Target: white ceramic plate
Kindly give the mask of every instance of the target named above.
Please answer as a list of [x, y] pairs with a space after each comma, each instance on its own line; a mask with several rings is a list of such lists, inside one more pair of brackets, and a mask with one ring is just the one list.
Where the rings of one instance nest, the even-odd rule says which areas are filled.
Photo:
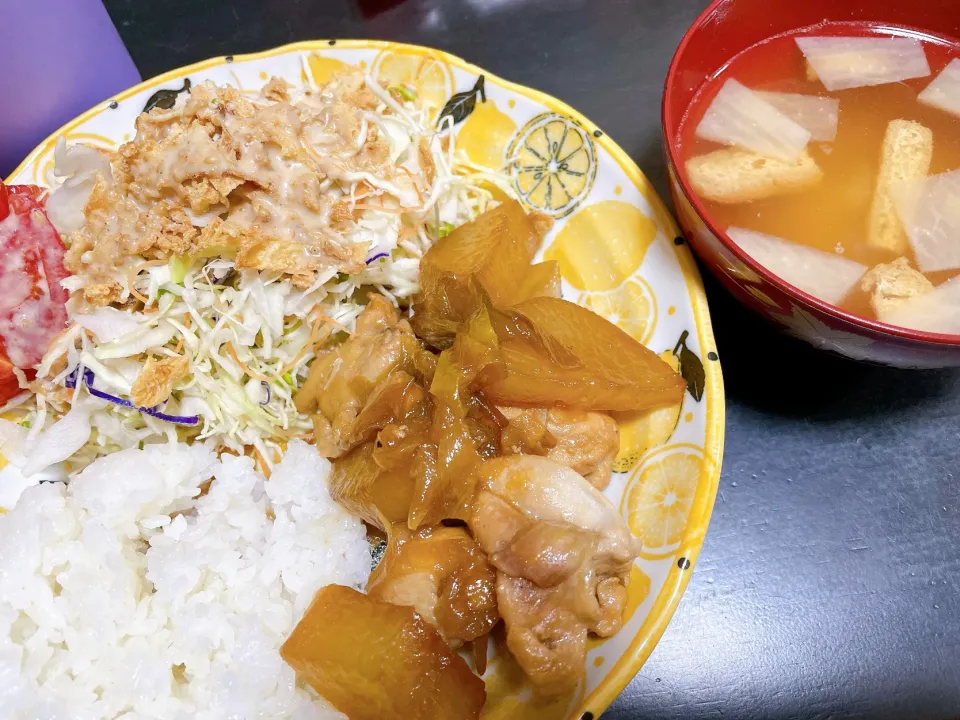
[[716, 494], [723, 445], [724, 401], [721, 375], [705, 297], [695, 263], [664, 204], [632, 160], [594, 124], [557, 99], [502, 80], [449, 54], [419, 47], [382, 42], [333, 40], [299, 43], [252, 55], [220, 57], [169, 72], [112, 97], [63, 127], [32, 152], [6, 182], [46, 185], [57, 137], [112, 148], [132, 138], [134, 120], [157, 90], [182, 88], [185, 79], [232, 84], [253, 94], [273, 75], [293, 83], [322, 82], [345, 65], [359, 66], [391, 84], [408, 84], [439, 112], [456, 93], [473, 94], [473, 110], [456, 127], [458, 143], [478, 165], [507, 167], [517, 191], [529, 207], [550, 213], [557, 220], [540, 253], [561, 263], [565, 297], [588, 306], [611, 319], [682, 370], [689, 387], [680, 414], [667, 412], [631, 422], [621, 417], [622, 451], [607, 496], [619, 507], [644, 548], [633, 573], [624, 628], [612, 639], [590, 641], [586, 681], [570, 696], [548, 701], [536, 698], [508, 654], [499, 652], [485, 673], [488, 695], [484, 719], [562, 720], [597, 717], [631, 679], [649, 655], [672, 616], [700, 550]]

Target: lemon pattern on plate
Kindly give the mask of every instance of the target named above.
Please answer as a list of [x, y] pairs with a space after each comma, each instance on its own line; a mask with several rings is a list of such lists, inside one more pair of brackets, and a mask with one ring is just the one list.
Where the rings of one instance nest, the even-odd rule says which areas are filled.
[[493, 100], [489, 98], [485, 101], [477, 103], [474, 110], [463, 123], [456, 137], [457, 147], [465, 152], [472, 163], [495, 170], [501, 169], [506, 161], [506, 148], [510, 138], [516, 130], [517, 125], [510, 117], [497, 108]]
[[[618, 423], [620, 448], [614, 463], [614, 470], [618, 472], [627, 472], [633, 468], [642, 456], [668, 441], [679, 423], [682, 410], [682, 400], [675, 405], [657, 408], [639, 413], [633, 412], [617, 412], [611, 413]], [[677, 373], [680, 369], [679, 358], [669, 349], [660, 354], [661, 359], [668, 363]]]
[[[656, 297], [648, 282], [636, 274], [658, 232], [657, 224], [634, 205], [618, 200], [606, 200], [582, 208], [568, 218], [544, 254], [544, 260], [557, 260], [564, 281], [581, 291], [578, 302], [610, 320], [645, 345], [652, 337], [656, 326], [658, 313]], [[677, 405], [639, 413], [621, 413], [616, 416], [620, 429], [620, 451], [614, 466], [618, 472], [628, 472], [643, 454], [667, 441], [678, 423], [681, 407]], [[669, 349], [660, 356], [679, 372], [679, 359]]]
[[308, 55], [307, 62], [314, 83], [319, 87], [325, 85], [331, 78], [335, 74], [353, 66], [339, 59], [325, 56], [315, 52]]
[[442, 108], [453, 91], [453, 77], [451, 68], [440, 56], [428, 53], [398, 49], [381, 51], [375, 59], [371, 71], [372, 77], [389, 87], [405, 87], [418, 93], [423, 104], [428, 110], [431, 118], [435, 118]]
[[697, 485], [704, 469], [702, 450], [696, 446], [680, 443], [661, 448], [649, 455], [635, 472], [626, 490], [621, 509], [632, 532], [642, 543], [641, 558], [668, 557], [676, 548], [683, 536], [696, 493]]
[[656, 323], [657, 313], [656, 298], [650, 285], [642, 277], [632, 277], [614, 290], [597, 292], [584, 292], [577, 302], [609, 320], [643, 344], [647, 344], [652, 336]]
[[558, 260], [562, 277], [576, 289], [588, 291], [613, 291], [637, 271], [657, 234], [657, 224], [635, 206], [619, 200], [607, 200], [584, 207], [568, 219], [544, 254], [545, 260]]
[[597, 171], [596, 152], [593, 141], [585, 130], [573, 120], [555, 113], [545, 113], [535, 117], [526, 124], [513, 139], [508, 150], [511, 176], [516, 190], [522, 199], [532, 208], [559, 218], [570, 214], [589, 193]]

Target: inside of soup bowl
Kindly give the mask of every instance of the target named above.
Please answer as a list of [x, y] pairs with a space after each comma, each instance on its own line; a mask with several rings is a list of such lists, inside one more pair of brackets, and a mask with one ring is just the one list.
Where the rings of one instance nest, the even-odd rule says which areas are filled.
[[772, 8], [758, 0], [717, 0], [701, 16], [682, 40], [669, 70], [664, 95], [663, 128], [675, 199], [681, 222], [704, 261], [721, 276], [732, 266], [787, 294], [793, 301], [854, 329], [927, 343], [960, 344], [960, 191], [960, 19], [947, 1], [911, 6], [893, 2], [841, 8], [822, 1]]

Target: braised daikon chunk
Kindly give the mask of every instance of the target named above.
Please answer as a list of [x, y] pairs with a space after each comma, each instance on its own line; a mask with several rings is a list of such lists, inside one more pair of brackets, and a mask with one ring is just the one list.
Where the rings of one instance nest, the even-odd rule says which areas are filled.
[[415, 299], [412, 323], [417, 335], [436, 348], [448, 348], [462, 323], [472, 315], [486, 294], [494, 304], [508, 305], [514, 302], [530, 274], [530, 264], [542, 238], [531, 218], [515, 200], [507, 200], [439, 240], [423, 257], [420, 264], [420, 291]]
[[685, 381], [655, 354], [612, 323], [584, 308], [561, 299], [541, 297], [528, 300], [505, 312], [492, 311], [491, 320], [498, 344], [498, 360], [492, 371], [476, 381], [489, 400], [504, 405], [576, 408], [586, 410], [636, 410], [675, 403], [684, 393]]
[[409, 720], [413, 718], [444, 718], [469, 720], [478, 718], [485, 699], [484, 682], [472, 673], [464, 660], [451, 649], [438, 633], [411, 608], [393, 605], [342, 586], [330, 585], [319, 590], [311, 605], [281, 649], [282, 658], [316, 691], [352, 720]]

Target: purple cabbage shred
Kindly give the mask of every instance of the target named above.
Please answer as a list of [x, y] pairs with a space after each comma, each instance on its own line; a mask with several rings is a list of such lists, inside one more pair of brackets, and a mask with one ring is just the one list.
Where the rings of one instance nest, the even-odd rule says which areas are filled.
[[[159, 406], [151, 408], [137, 407], [129, 400], [112, 395], [94, 387], [95, 376], [92, 370], [84, 368], [83, 381], [91, 395], [118, 405], [134, 409], [142, 413], [170, 423], [192, 426], [198, 424], [200, 420], [199, 416], [182, 416], [165, 413], [159, 410]], [[71, 389], [76, 388], [78, 380], [78, 368], [76, 368], [65, 378], [65, 386]]]

